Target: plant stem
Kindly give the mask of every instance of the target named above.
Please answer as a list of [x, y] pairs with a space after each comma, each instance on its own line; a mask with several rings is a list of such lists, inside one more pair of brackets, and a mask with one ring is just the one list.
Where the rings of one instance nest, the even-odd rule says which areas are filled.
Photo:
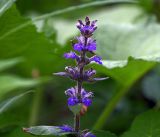
[[[80, 115], [78, 114], [76, 114], [74, 120], [74, 128], [75, 132], [79, 133], [80, 127]], [[79, 81], [77, 83], [78, 92], [78, 96], [80, 96], [82, 87], [82, 83], [83, 82]], [[83, 75], [83, 70], [80, 69], [80, 71]]]
[[31, 126], [33, 126], [37, 124], [39, 114], [39, 110], [41, 105], [41, 102], [43, 94], [43, 90], [39, 87], [40, 88], [37, 88], [33, 98], [33, 103], [31, 108], [31, 112], [29, 124]]
[[[36, 125], [38, 120], [39, 112], [41, 106], [41, 102], [43, 95], [43, 91], [41, 86], [40, 86], [36, 88], [36, 92], [34, 93], [33, 102], [32, 104], [30, 118], [29, 125], [32, 126]], [[39, 78], [40, 76], [39, 70], [37, 69], [33, 69], [32, 72], [32, 77], [35, 79]]]
[[[85, 61], [86, 51], [82, 51], [81, 53], [82, 65], [80, 64], [78, 64], [80, 78], [79, 79], [77, 82], [78, 97], [80, 100], [81, 98], [81, 94], [82, 86], [83, 78], [83, 74], [85, 63]], [[77, 136], [78, 137], [79, 137], [80, 123], [80, 114], [76, 114], [74, 120], [74, 130], [78, 133]], [[86, 37], [85, 36], [85, 42], [84, 44], [86, 47], [87, 43], [88, 38]]]
[[78, 114], [76, 114], [75, 117], [74, 121], [75, 121], [74, 125], [75, 123], [74, 127], [75, 125], [75, 131], [78, 133], [80, 129], [80, 115]]

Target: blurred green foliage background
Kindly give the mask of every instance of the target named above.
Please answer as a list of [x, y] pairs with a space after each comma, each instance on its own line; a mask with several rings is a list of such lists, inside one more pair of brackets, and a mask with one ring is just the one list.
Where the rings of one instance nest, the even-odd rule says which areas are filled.
[[[128, 130], [136, 116], [150, 109], [159, 109], [160, 105], [160, 66], [158, 62], [160, 61], [160, 0], [141, 0], [133, 2], [113, 0], [101, 0], [8, 0], [0, 0], [0, 136], [5, 137], [26, 137], [31, 135], [24, 134], [21, 130], [22, 127], [26, 127], [34, 125], [61, 125], [65, 123], [73, 124], [73, 115], [68, 109], [66, 103], [66, 98], [63, 92], [68, 88], [75, 85], [73, 81], [52, 75], [52, 73], [63, 71], [65, 66], [70, 65], [74, 65], [73, 61], [63, 59], [63, 54], [71, 49], [71, 45], [70, 40], [74, 38], [78, 33], [75, 26], [77, 19], [83, 19], [86, 15], [93, 19], [98, 19], [98, 29], [95, 35], [98, 45], [97, 55], [101, 55], [104, 61], [103, 66], [92, 64], [91, 66], [97, 69], [97, 76], [109, 76], [110, 79], [92, 84], [84, 84], [85, 88], [94, 92], [95, 96], [93, 103], [86, 114], [81, 119], [81, 127], [84, 128], [108, 130], [120, 136], [124, 131]], [[77, 6], [89, 3], [96, 3], [85, 8]], [[70, 11], [65, 10], [62, 14], [61, 10], [72, 6], [74, 9]], [[56, 13], [57, 9], [60, 12]]]

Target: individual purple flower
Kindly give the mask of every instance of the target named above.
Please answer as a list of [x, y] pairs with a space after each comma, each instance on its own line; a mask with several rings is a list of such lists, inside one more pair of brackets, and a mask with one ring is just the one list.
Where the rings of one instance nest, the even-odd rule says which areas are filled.
[[88, 51], [95, 51], [96, 49], [96, 40], [92, 39], [93, 38], [88, 38], [87, 45], [86, 47]]
[[69, 74], [71, 79], [76, 80], [80, 77], [80, 75], [77, 67], [73, 67], [69, 66], [65, 68], [66, 72]]
[[88, 107], [89, 106], [92, 104], [92, 101], [93, 100], [89, 99], [93, 97], [93, 93], [92, 92], [88, 92], [83, 89], [81, 91], [81, 95], [82, 103], [86, 106]]
[[72, 97], [76, 97], [77, 93], [76, 89], [72, 87], [72, 88], [66, 90], [65, 93], [67, 96]]
[[75, 52], [72, 52], [72, 51], [68, 53], [63, 54], [65, 55], [63, 56], [67, 59], [71, 58], [72, 59], [78, 59], [78, 57]]
[[77, 27], [80, 31], [82, 35], [86, 36], [84, 37], [88, 37], [92, 36], [92, 34], [97, 28], [96, 24], [97, 20], [95, 20], [91, 22], [90, 21], [88, 17], [86, 17], [85, 20], [85, 24], [80, 20], [78, 20]]
[[99, 64], [102, 64], [101, 57], [98, 56], [96, 55], [92, 57], [91, 56], [90, 61], [93, 61]]
[[79, 103], [79, 100], [77, 96], [77, 92], [75, 88], [72, 87], [72, 88], [66, 90], [65, 93], [68, 97], [69, 96], [68, 100], [67, 101], [69, 106], [73, 106]]
[[92, 98], [93, 96], [93, 92], [88, 92], [83, 89], [81, 91], [81, 98]]
[[76, 97], [69, 97], [67, 101], [68, 105], [69, 106], [73, 106], [78, 104], [79, 102], [78, 98]]
[[88, 79], [96, 74], [96, 70], [95, 70], [91, 68], [92, 69], [90, 69], [86, 71], [85, 71], [84, 75], [86, 75], [84, 77]]
[[91, 106], [92, 102], [92, 100], [88, 98], [83, 98], [82, 101], [83, 104], [88, 107]]
[[78, 38], [77, 36], [78, 43], [75, 43], [73, 46], [74, 50], [76, 50], [80, 52], [81, 51], [95, 51], [96, 49], [96, 41], [94, 39], [90, 38], [86, 39], [88, 40], [86, 42], [85, 39], [83, 36], [79, 36]]
[[73, 132], [74, 131], [72, 127], [67, 125], [62, 125], [64, 126], [60, 126], [58, 127], [61, 131], [62, 132]]

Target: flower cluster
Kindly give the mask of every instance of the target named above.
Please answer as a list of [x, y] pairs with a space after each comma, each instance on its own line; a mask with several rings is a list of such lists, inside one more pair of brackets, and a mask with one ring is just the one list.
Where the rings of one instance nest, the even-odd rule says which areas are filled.
[[89, 106], [93, 103], [92, 102], [91, 98], [93, 97], [93, 93], [92, 92], [88, 92], [83, 89], [81, 89], [80, 96], [79, 98], [78, 95], [78, 91], [76, 87], [74, 89], [73, 87], [65, 91], [65, 94], [70, 97], [68, 99], [68, 104], [69, 106], [73, 106], [78, 104], [81, 103], [84, 105], [88, 107]]
[[[69, 78], [77, 82], [77, 85], [66, 90], [65, 93], [68, 97], [67, 103], [69, 107], [75, 107], [80, 108], [77, 106], [82, 106], [89, 107], [92, 103], [93, 94], [94, 93], [86, 91], [83, 87], [82, 89], [82, 83], [85, 82], [95, 82], [97, 81], [107, 79], [105, 78], [95, 78], [96, 71], [92, 68], [91, 68], [87, 70], [84, 67], [92, 62], [94, 62], [101, 65], [102, 64], [101, 57], [95, 55], [94, 51], [96, 51], [97, 47], [97, 45], [96, 40], [92, 38], [92, 36], [94, 32], [97, 28], [96, 24], [97, 20], [91, 21], [87, 16], [85, 19], [85, 23], [84, 23], [80, 20], [78, 20], [77, 27], [79, 30], [81, 35], [75, 38], [77, 39], [74, 40], [78, 41], [76, 43], [72, 43], [73, 50], [75, 50], [64, 54], [64, 58], [68, 59], [72, 59], [76, 61], [76, 66], [68, 66], [65, 68], [65, 72], [54, 73], [57, 75], [64, 76]], [[80, 132], [79, 122], [80, 116], [80, 112], [82, 108], [81, 107], [79, 111], [78, 112], [76, 108], [75, 120], [75, 124], [74, 122], [75, 127], [73, 128], [69, 126], [65, 125], [59, 128], [64, 132], [75, 132], [77, 133], [77, 137], [96, 137], [91, 132], [87, 131], [87, 132], [84, 130]]]

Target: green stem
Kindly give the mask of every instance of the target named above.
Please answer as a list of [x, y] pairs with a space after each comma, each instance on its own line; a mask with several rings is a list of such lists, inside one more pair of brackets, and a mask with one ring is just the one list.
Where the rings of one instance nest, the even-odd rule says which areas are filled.
[[111, 100], [106, 106], [104, 110], [99, 118], [93, 128], [96, 129], [101, 129], [104, 125], [105, 124], [107, 119], [110, 115], [111, 113], [114, 109], [117, 104], [121, 99], [127, 92], [129, 90], [130, 86], [124, 86], [119, 89], [121, 90], [116, 91], [115, 97], [114, 95]]
[[33, 126], [37, 124], [39, 115], [40, 115], [39, 112], [41, 105], [43, 95], [43, 91], [41, 87], [40, 87], [38, 88], [37, 88], [33, 98], [33, 104], [31, 108], [31, 112], [29, 124], [31, 126]]

